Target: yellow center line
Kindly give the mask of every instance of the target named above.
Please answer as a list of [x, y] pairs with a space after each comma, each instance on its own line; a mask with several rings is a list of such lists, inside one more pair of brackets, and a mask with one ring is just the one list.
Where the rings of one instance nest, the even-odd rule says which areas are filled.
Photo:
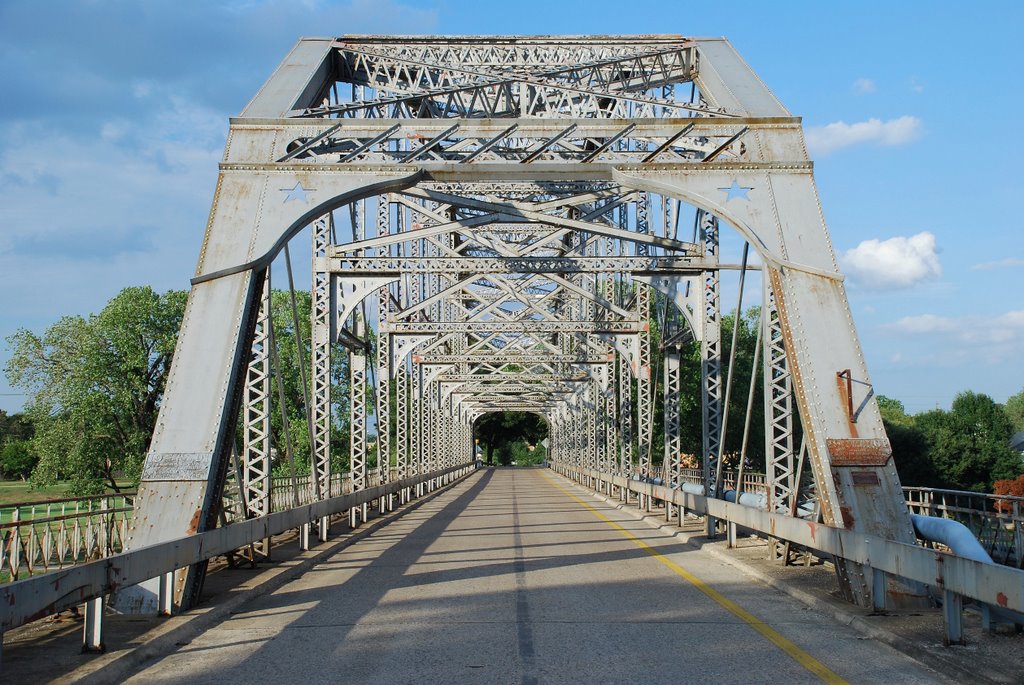
[[834, 685], [849, 685], [848, 681], [844, 679], [758, 618], [661, 553], [615, 521], [611, 519], [585, 501], [577, 497], [545, 474], [541, 474], [551, 485], [587, 509], [598, 518], [617, 531], [722, 607], [740, 619], [824, 682]]

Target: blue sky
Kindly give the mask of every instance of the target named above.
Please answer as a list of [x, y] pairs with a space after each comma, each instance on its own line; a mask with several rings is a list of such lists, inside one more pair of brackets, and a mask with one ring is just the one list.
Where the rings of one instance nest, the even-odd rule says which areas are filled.
[[[514, 3], [382, 1], [86, 2], [3, 0], [0, 11], [0, 338], [23, 326], [40, 332], [62, 315], [95, 312], [125, 285], [150, 284], [158, 289], [185, 288], [193, 271], [230, 116], [238, 113], [299, 36], [354, 33], [527, 34], [670, 33], [726, 36], [789, 109], [805, 121], [826, 219], [847, 274], [854, 315], [877, 392], [903, 400], [911, 412], [948, 405], [957, 392], [970, 388], [1001, 401], [1024, 388], [1024, 244], [1020, 217], [1022, 144], [1020, 133], [1023, 5], [1015, 2], [772, 2], [690, 3], [648, 1], [568, 3], [520, 1]], [[0, 408], [16, 411], [24, 400], [0, 377]], [[0, 365], [9, 355], [0, 342]]]

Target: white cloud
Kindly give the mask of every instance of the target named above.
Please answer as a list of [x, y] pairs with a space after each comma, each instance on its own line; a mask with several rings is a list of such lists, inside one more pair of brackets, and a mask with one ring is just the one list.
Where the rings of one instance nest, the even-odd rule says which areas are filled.
[[921, 137], [922, 121], [917, 117], [906, 115], [901, 117], [884, 121], [877, 118], [872, 118], [866, 121], [850, 124], [840, 121], [817, 127], [809, 127], [806, 131], [806, 141], [811, 156], [824, 156], [836, 150], [854, 145], [869, 143], [891, 146], [907, 144]]
[[857, 78], [852, 85], [853, 92], [859, 95], [874, 93], [876, 90], [876, 84], [872, 79], [866, 78]]
[[845, 272], [853, 281], [869, 289], [904, 288], [941, 276], [942, 271], [937, 252], [935, 238], [932, 233], [925, 231], [909, 237], [898, 236], [885, 240], [874, 239], [866, 240], [841, 255], [841, 261]]
[[1024, 267], [1024, 259], [1016, 258], [1006, 258], [1004, 259], [980, 263], [972, 265], [971, 269], [978, 271], [992, 270], [1006, 268], [1015, 268]]
[[942, 316], [929, 314], [905, 317], [881, 328], [886, 331], [919, 340], [923, 338], [939, 345], [938, 353], [924, 355], [918, 354], [914, 361], [922, 363], [939, 363], [945, 365], [979, 360], [991, 364], [999, 364], [1018, 359], [1024, 350], [1024, 310], [1012, 310], [999, 315]]
[[904, 333], [917, 334], [926, 334], [955, 331], [959, 325], [955, 319], [929, 314], [905, 317], [888, 326], [889, 329]]

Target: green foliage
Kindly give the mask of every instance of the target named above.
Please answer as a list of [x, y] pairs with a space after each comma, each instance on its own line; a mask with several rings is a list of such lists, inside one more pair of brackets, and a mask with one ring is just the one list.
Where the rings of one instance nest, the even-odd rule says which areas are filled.
[[1020, 392], [1008, 398], [1007, 402], [1004, 406], [1004, 410], [1012, 425], [1014, 432], [1024, 431], [1024, 388]]
[[930, 456], [928, 442], [922, 429], [915, 425], [914, 417], [908, 416], [902, 402], [879, 394], [876, 398], [882, 418], [893, 452], [893, 457], [903, 484], [914, 486], [937, 486], [941, 481]]
[[7, 339], [13, 353], [4, 370], [12, 385], [23, 389], [31, 396], [25, 412], [36, 428], [31, 449], [41, 457], [31, 476], [34, 483], [44, 485], [67, 478], [75, 495], [102, 491], [105, 484], [117, 489], [119, 474], [130, 480], [137, 480], [155, 422], [186, 301], [185, 291], [169, 291], [161, 295], [147, 287], [130, 287], [119, 292], [98, 315], [63, 317], [40, 336], [23, 328]]
[[0, 449], [0, 472], [5, 479], [20, 479], [24, 480], [28, 478], [39, 461], [39, 457], [34, 453], [30, 440], [12, 440], [3, 443]]
[[956, 489], [991, 492], [994, 479], [1015, 479], [1024, 469], [1020, 455], [1010, 449], [1008, 442], [1013, 430], [1010, 420], [1000, 406], [985, 394], [964, 392], [957, 395], [949, 412], [934, 410], [915, 417], [915, 425], [926, 435], [931, 459], [944, 485]]
[[[742, 444], [748, 396], [750, 390], [751, 372], [757, 339], [757, 329], [760, 323], [760, 307], [752, 307], [741, 316], [738, 335], [724, 453], [739, 456]], [[681, 424], [684, 453], [703, 457], [701, 382], [701, 358], [700, 343], [693, 341], [684, 348], [681, 367]], [[759, 386], [756, 390], [746, 452], [751, 469], [762, 470], [765, 462], [763, 421], [764, 417], [762, 391]], [[729, 315], [722, 317], [722, 391], [724, 396], [735, 317]], [[656, 409], [659, 424], [663, 413], [661, 395], [659, 391]], [[656, 461], [661, 457], [657, 446], [662, 442], [655, 440]], [[761, 376], [760, 367], [764, 362], [761, 358], [757, 375]]]
[[19, 413], [10, 415], [5, 411], [0, 408], [0, 445], [13, 441], [27, 440], [31, 438], [34, 432], [34, 429], [30, 419], [25, 414]]
[[484, 448], [487, 463], [494, 463], [495, 451], [500, 465], [508, 465], [515, 461], [519, 463], [516, 453], [525, 454], [528, 449], [527, 444], [535, 446], [548, 435], [547, 423], [538, 415], [526, 412], [509, 412], [488, 413], [479, 418], [474, 425], [474, 436]]

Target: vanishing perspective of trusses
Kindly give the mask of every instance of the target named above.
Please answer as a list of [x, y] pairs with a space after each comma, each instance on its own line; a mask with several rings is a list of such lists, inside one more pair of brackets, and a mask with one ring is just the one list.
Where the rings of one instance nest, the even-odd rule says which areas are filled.
[[[550, 460], [613, 475], [663, 476], [670, 487], [681, 487], [681, 356], [684, 344], [700, 344], [703, 493], [722, 498], [723, 424], [728, 389], [721, 331], [720, 275], [732, 271], [761, 283], [761, 358], [769, 509], [797, 516], [800, 472], [812, 472], [819, 513], [826, 524], [915, 541], [816, 193], [801, 126], [724, 39], [647, 36], [431, 37], [350, 36], [301, 40], [232, 125], [182, 331], [144, 474], [130, 546], [136, 547], [216, 526], [226, 482], [234, 482], [246, 516], [268, 513], [276, 347], [270, 322], [270, 265], [304, 228], [312, 232], [312, 356], [303, 369], [309, 424], [291, 431], [308, 431], [312, 452], [312, 498], [331, 497], [331, 356], [348, 354], [351, 489], [473, 461], [472, 423], [487, 412], [514, 410], [542, 414], [550, 428]], [[861, 566], [840, 565], [846, 590], [863, 602], [870, 592]], [[738, 264], [722, 261], [720, 237], [735, 230], [747, 246]], [[201, 585], [202, 567], [179, 576], [178, 599], [187, 603]], [[656, 395], [662, 394], [664, 442], [653, 444]], [[375, 433], [382, 469], [368, 470], [369, 434]], [[233, 459], [238, 416], [245, 445]], [[909, 597], [916, 588], [893, 585], [893, 596]], [[366, 505], [350, 513], [354, 526], [366, 518]], [[143, 588], [132, 601], [152, 602]]]

